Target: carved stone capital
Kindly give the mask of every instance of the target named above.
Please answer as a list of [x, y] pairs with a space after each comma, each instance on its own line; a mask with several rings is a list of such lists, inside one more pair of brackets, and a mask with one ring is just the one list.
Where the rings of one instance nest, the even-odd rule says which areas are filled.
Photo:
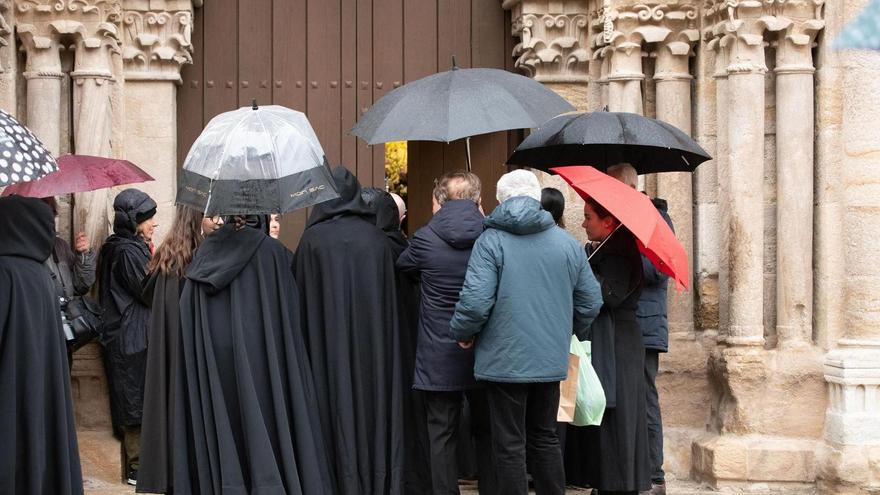
[[119, 0], [16, 0], [17, 16], [17, 29], [23, 48], [27, 53], [27, 70], [32, 74], [50, 74], [60, 70], [60, 65], [56, 66], [57, 52], [59, 44], [73, 42], [71, 48], [76, 50], [74, 78], [79, 74], [101, 73], [101, 77], [112, 78], [111, 54], [119, 52], [118, 25], [121, 19], [121, 4]]
[[589, 28], [589, 17], [583, 2], [571, 1], [527, 1], [505, 2], [502, 6], [512, 10], [512, 35], [522, 40], [514, 48], [512, 55], [516, 58], [515, 68], [541, 82], [584, 82], [588, 80], [589, 46], [588, 40]]
[[180, 69], [183, 64], [192, 63], [192, 46], [191, 37], [193, 22], [193, 14], [191, 10], [182, 10], [174, 12], [162, 11], [126, 11], [122, 19], [125, 30], [124, 46], [122, 54], [125, 66], [125, 76], [127, 80], [161, 80], [180, 81]]

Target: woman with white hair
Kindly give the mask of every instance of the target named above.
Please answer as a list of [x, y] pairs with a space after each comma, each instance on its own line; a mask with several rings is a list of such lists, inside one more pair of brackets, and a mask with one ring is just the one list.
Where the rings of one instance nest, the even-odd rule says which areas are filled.
[[537, 494], [565, 494], [565, 480], [561, 451], [556, 432], [556, 418], [559, 400], [559, 382], [567, 377], [568, 353], [572, 332], [583, 339], [601, 304], [599, 286], [590, 269], [582, 246], [571, 236], [556, 225], [550, 213], [541, 208], [541, 188], [534, 174], [523, 169], [503, 175], [496, 186], [499, 204], [485, 221], [487, 229], [475, 242], [458, 304], [450, 325], [453, 337], [466, 347], [475, 347], [474, 377], [485, 382], [493, 440], [493, 456], [498, 494], [528, 494], [526, 474], [526, 451]]

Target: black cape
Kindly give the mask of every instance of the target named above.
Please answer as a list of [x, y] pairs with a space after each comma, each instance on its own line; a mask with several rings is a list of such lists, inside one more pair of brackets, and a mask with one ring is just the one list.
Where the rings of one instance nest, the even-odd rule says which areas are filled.
[[114, 224], [114, 234], [108, 237], [101, 248], [98, 261], [99, 296], [104, 313], [104, 324], [100, 340], [104, 348], [104, 357], [110, 395], [111, 416], [115, 433], [121, 435], [124, 426], [141, 425], [146, 365], [147, 328], [150, 314], [150, 304], [144, 298], [143, 291], [147, 265], [151, 256], [150, 249], [144, 240], [136, 233], [137, 225], [135, 218], [155, 208], [155, 203], [143, 192], [133, 189], [127, 189], [119, 194], [114, 202], [115, 215]]
[[[406, 459], [404, 481], [406, 494], [426, 494], [431, 492], [430, 440], [427, 428], [427, 413], [423, 392], [413, 389], [418, 331], [419, 311], [421, 298], [419, 278], [397, 270], [396, 275], [401, 357], [401, 366], [404, 395], [403, 409]], [[401, 231], [399, 211], [396, 203], [389, 193], [375, 188], [363, 189], [362, 196], [372, 209], [375, 217], [376, 226], [384, 232], [393, 257], [396, 261], [410, 244]]]
[[317, 414], [314, 386], [299, 324], [298, 293], [292, 273], [292, 254], [277, 241], [252, 228], [236, 229], [230, 223], [205, 239], [188, 268], [180, 301], [181, 331], [174, 371], [173, 427], [171, 431], [174, 493], [231, 494], [334, 494]]
[[55, 235], [54, 220], [50, 207], [38, 199], [13, 196], [0, 199], [0, 440], [0, 493], [28, 495], [59, 494], [83, 494], [83, 486], [73, 413], [66, 348], [61, 326], [59, 301], [48, 269], [44, 264], [50, 253]]
[[174, 373], [180, 337], [180, 315], [179, 300], [184, 281], [172, 274], [168, 275], [155, 271], [149, 276], [145, 285], [145, 299], [152, 301], [148, 338], [149, 344], [147, 354], [143, 417], [141, 436], [149, 441], [141, 441], [140, 460], [137, 482], [137, 491], [145, 493], [172, 493], [172, 483], [170, 475], [172, 471], [170, 446], [174, 444], [170, 437], [170, 423], [173, 416], [173, 401]]
[[627, 229], [620, 229], [589, 259], [592, 269], [601, 286], [604, 304], [590, 329], [590, 339], [593, 344], [593, 363], [608, 398], [608, 403], [601, 426], [576, 427], [568, 424], [566, 435], [565, 454], [566, 481], [570, 484], [597, 488], [601, 492], [608, 491], [633, 492], [649, 490], [651, 486], [649, 474], [644, 369], [645, 350], [636, 314], [642, 283], [642, 264], [635, 238]]
[[296, 274], [301, 293], [304, 325], [316, 384], [318, 404], [340, 495], [403, 494], [404, 448], [403, 395], [404, 390], [393, 252], [383, 232], [375, 226], [373, 213], [362, 199], [358, 182], [344, 167], [337, 167], [333, 174], [340, 197], [315, 207], [296, 253]]

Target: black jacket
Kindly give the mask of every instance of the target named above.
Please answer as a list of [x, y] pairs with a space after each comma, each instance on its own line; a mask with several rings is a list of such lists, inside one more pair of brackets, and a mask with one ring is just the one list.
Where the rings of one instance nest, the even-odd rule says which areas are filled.
[[147, 331], [150, 314], [150, 306], [143, 293], [147, 265], [151, 256], [148, 245], [136, 232], [137, 226], [136, 217], [156, 208], [156, 203], [144, 193], [135, 189], [127, 189], [119, 194], [114, 202], [114, 234], [108, 237], [100, 251], [98, 265], [99, 299], [104, 312], [104, 325], [100, 340], [105, 349], [105, 360], [110, 395], [111, 415], [116, 433], [120, 433], [122, 426], [140, 425], [142, 417], [146, 359]]
[[474, 202], [469, 200], [454, 200], [446, 202], [429, 223], [415, 233], [408, 248], [397, 259], [397, 268], [421, 276], [421, 306], [413, 388], [436, 391], [457, 391], [475, 387], [473, 349], [461, 349], [451, 335], [449, 324], [455, 309], [464, 280], [473, 244], [483, 231], [483, 216]]
[[[667, 290], [669, 277], [658, 270], [650, 260], [642, 255], [643, 275], [643, 286], [641, 296], [638, 303], [637, 316], [639, 324], [642, 331], [645, 348], [661, 352], [668, 352]], [[656, 198], [651, 200], [668, 225], [673, 228], [672, 221], [667, 212], [667, 202], [662, 199]]]

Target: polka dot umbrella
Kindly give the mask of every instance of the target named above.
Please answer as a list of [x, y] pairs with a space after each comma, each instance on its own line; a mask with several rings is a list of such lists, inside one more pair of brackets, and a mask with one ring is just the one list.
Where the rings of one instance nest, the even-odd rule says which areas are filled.
[[32, 181], [59, 169], [55, 159], [31, 131], [6, 112], [0, 109], [0, 187], [15, 183]]

